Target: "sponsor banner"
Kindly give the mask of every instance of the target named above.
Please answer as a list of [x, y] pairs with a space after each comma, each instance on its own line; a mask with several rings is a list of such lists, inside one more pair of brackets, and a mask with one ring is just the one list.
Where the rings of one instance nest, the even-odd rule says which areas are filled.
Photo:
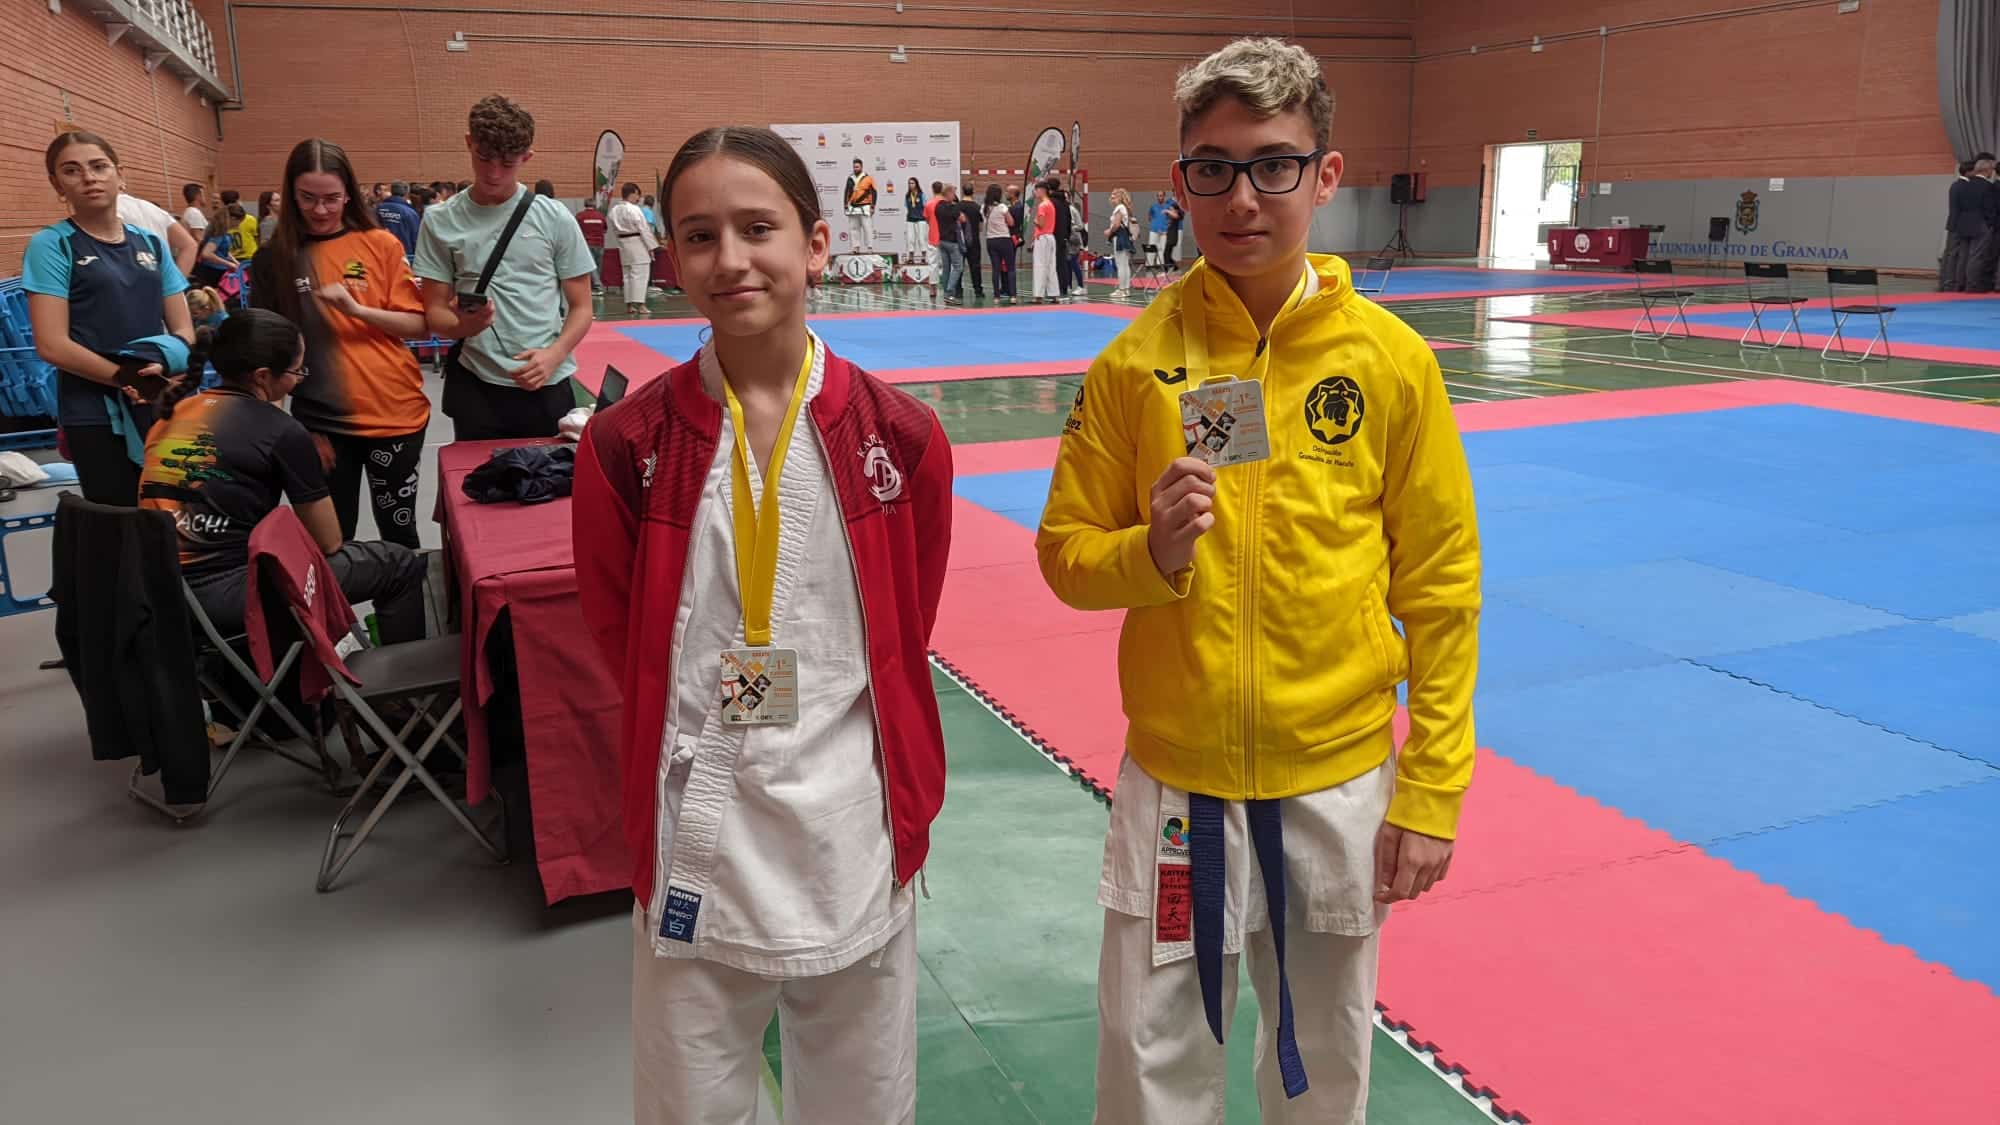
[[[904, 195], [909, 181], [916, 178], [928, 199], [932, 181], [961, 182], [958, 121], [946, 122], [893, 122], [771, 125], [772, 129], [802, 156], [813, 179], [822, 211], [832, 231], [832, 253], [837, 256], [856, 253], [901, 254], [929, 247], [910, 247], [906, 225]], [[859, 229], [847, 212], [844, 190], [858, 158], [877, 188], [876, 207]], [[865, 231], [870, 245], [856, 245], [859, 231]]]
[[590, 199], [601, 209], [606, 207], [622, 166], [624, 148], [621, 137], [614, 131], [606, 130], [600, 136], [593, 155], [593, 189]]

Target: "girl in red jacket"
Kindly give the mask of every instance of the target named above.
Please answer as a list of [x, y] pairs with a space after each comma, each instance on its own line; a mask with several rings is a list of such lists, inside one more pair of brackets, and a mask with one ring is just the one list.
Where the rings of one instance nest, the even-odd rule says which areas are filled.
[[889, 1125], [914, 1119], [916, 953], [912, 888], [943, 793], [944, 745], [925, 652], [945, 574], [951, 501], [951, 451], [932, 411], [833, 355], [805, 324], [807, 284], [825, 267], [831, 237], [804, 161], [769, 129], [730, 126], [703, 131], [680, 148], [663, 183], [662, 213], [680, 280], [714, 333], [699, 355], [591, 420], [577, 457], [573, 527], [584, 618], [621, 682], [624, 817], [636, 895], [633, 1023], [636, 1121], [698, 1125], [752, 1120], [758, 1095], [762, 1036], [774, 1008], [780, 1012], [785, 1098], [820, 1124]]

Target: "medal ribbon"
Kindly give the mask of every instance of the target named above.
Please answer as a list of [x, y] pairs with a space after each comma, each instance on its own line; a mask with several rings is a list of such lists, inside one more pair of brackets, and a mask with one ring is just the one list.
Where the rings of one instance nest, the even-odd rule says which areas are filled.
[[733, 430], [732, 482], [735, 562], [744, 614], [745, 642], [750, 647], [768, 647], [771, 643], [771, 621], [780, 528], [778, 485], [815, 359], [816, 342], [810, 339], [764, 475], [761, 505], [753, 503], [749, 476], [750, 456], [742, 406], [726, 378], [722, 381]]

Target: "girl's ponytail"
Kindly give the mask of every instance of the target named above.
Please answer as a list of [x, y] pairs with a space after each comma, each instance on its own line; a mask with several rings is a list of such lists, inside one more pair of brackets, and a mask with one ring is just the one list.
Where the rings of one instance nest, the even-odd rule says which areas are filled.
[[156, 418], [163, 420], [171, 418], [175, 407], [184, 399], [198, 390], [214, 341], [214, 329], [204, 326], [196, 329], [194, 342], [190, 350], [185, 373], [178, 382], [170, 383], [160, 394], [155, 403]]

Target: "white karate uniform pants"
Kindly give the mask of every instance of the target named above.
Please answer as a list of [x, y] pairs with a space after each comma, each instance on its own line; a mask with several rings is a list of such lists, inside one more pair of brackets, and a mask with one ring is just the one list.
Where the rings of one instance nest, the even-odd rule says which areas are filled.
[[621, 264], [623, 277], [623, 295], [625, 303], [632, 305], [642, 305], [647, 303], [652, 261], [652, 253], [648, 251], [642, 238], [634, 237], [620, 239]]
[[[1153, 966], [1153, 920], [1107, 909], [1100, 965], [1096, 1125], [1223, 1125], [1225, 1110], [1226, 1048], [1215, 1040], [1205, 1019], [1195, 961], [1191, 958]], [[1244, 936], [1252, 982], [1261, 1006], [1255, 1049], [1255, 1078], [1263, 1125], [1365, 1125], [1377, 966], [1378, 936], [1354, 937], [1309, 932], [1303, 928], [1303, 910], [1287, 911], [1287, 968], [1293, 1000], [1296, 1040], [1311, 1088], [1299, 1098], [1286, 1099], [1276, 1057], [1277, 965], [1269, 926]], [[1225, 1032], [1233, 1019], [1238, 983], [1238, 955], [1222, 958], [1222, 1007]]]
[[705, 960], [656, 958], [643, 911], [635, 909], [633, 1012], [635, 1125], [753, 1125], [756, 1119], [764, 1031], [774, 1010], [779, 1013], [782, 1048], [782, 1096], [788, 1122], [806, 1125], [910, 1125], [915, 1115], [917, 949], [913, 919], [876, 955], [825, 976], [772, 980]]
[[1033, 297], [1038, 298], [1054, 298], [1059, 295], [1058, 274], [1059, 265], [1056, 248], [1056, 241], [1053, 233], [1037, 236], [1034, 242], [1033, 263]]

